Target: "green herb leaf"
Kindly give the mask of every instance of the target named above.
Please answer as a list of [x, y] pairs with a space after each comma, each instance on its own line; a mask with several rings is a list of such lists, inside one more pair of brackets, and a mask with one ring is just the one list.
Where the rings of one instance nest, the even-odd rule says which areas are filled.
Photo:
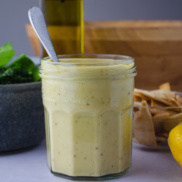
[[30, 59], [24, 54], [22, 54], [18, 57], [11, 63], [8, 66], [7, 64], [11, 59], [13, 56], [15, 52], [12, 47], [11, 44], [12, 43], [8, 43], [6, 44], [0, 48], [0, 84], [4, 84], [23, 83], [32, 82], [36, 81], [40, 81], [39, 71], [39, 67], [34, 65], [34, 62]]
[[41, 79], [39, 75], [39, 67], [38, 66], [34, 66], [33, 70], [32, 71], [33, 80], [36, 81], [40, 81]]
[[6, 67], [9, 68], [20, 68], [25, 70], [29, 73], [32, 73], [33, 67], [34, 69], [34, 64], [32, 60], [28, 58], [25, 54], [21, 54], [19, 57], [14, 60], [11, 64]]
[[32, 75], [27, 72], [27, 71], [20, 68], [0, 68], [0, 84], [7, 84], [22, 83], [33, 82], [33, 80]]
[[15, 51], [13, 50], [11, 42], [10, 42], [8, 43], [7, 43], [1, 47], [0, 48], [0, 67], [3, 67], [11, 60], [15, 53]]

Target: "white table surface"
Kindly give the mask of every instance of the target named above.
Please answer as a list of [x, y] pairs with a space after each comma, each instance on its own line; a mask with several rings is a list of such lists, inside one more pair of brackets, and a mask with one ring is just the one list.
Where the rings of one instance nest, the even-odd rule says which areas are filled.
[[[26, 149], [27, 150], [21, 150], [13, 152], [6, 152], [0, 153], [0, 182], [66, 182], [71, 181], [60, 177], [58, 177], [53, 175], [49, 170], [47, 166], [46, 151], [45, 142], [44, 140], [41, 144], [35, 147]], [[182, 169], [179, 165], [173, 158], [169, 150], [170, 149], [164, 150], [159, 150], [155, 151], [140, 149], [137, 145], [133, 143], [132, 166], [130, 170], [126, 174], [119, 178], [111, 180], [106, 181], [137, 182], [164, 182], [162, 181], [169, 182], [182, 182]]]

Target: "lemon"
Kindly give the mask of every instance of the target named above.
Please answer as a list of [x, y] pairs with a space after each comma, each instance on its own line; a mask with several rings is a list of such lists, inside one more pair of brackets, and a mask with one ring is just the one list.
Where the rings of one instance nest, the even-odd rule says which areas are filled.
[[168, 143], [171, 151], [174, 158], [179, 164], [182, 168], [182, 122], [180, 123], [171, 130], [169, 134]]

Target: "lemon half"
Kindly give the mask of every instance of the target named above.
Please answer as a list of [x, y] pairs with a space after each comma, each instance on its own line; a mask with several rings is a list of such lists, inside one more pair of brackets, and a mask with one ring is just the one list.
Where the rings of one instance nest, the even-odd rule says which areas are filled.
[[179, 164], [182, 168], [182, 122], [180, 123], [171, 130], [169, 134], [168, 143], [171, 151], [174, 158]]

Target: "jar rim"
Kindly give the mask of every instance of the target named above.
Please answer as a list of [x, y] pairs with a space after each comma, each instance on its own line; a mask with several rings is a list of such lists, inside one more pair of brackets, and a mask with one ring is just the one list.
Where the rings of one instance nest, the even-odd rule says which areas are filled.
[[[66, 55], [58, 55], [58, 60], [59, 58], [60, 62], [56, 62], [50, 61], [52, 59], [49, 57], [45, 57], [41, 59], [41, 61], [54, 65], [74, 66], [78, 66], [77, 65], [75, 60], [81, 60], [85, 61], [84, 58], [90, 61], [92, 59], [99, 61], [97, 60], [100, 60], [101, 61], [99, 65], [98, 62], [94, 64], [94, 62], [89, 62], [89, 65], [88, 62], [84, 62], [87, 66], [91, 65], [92, 66], [103, 66], [116, 65], [123, 64], [123, 65], [127, 64], [134, 63], [134, 58], [130, 56], [123, 55], [105, 54], [68, 54]], [[90, 64], [91, 63], [93, 64]]]
[[133, 58], [129, 56], [118, 55], [106, 54], [73, 54], [71, 55], [58, 55], [59, 62], [54, 62], [49, 58], [51, 57], [46, 57], [41, 60], [41, 63], [40, 76], [45, 78], [45, 77], [49, 78], [54, 76], [56, 78], [65, 78], [88, 77], [93, 79], [102, 78], [118, 78], [131, 77], [136, 76], [136, 66], [134, 62], [134, 58]]

